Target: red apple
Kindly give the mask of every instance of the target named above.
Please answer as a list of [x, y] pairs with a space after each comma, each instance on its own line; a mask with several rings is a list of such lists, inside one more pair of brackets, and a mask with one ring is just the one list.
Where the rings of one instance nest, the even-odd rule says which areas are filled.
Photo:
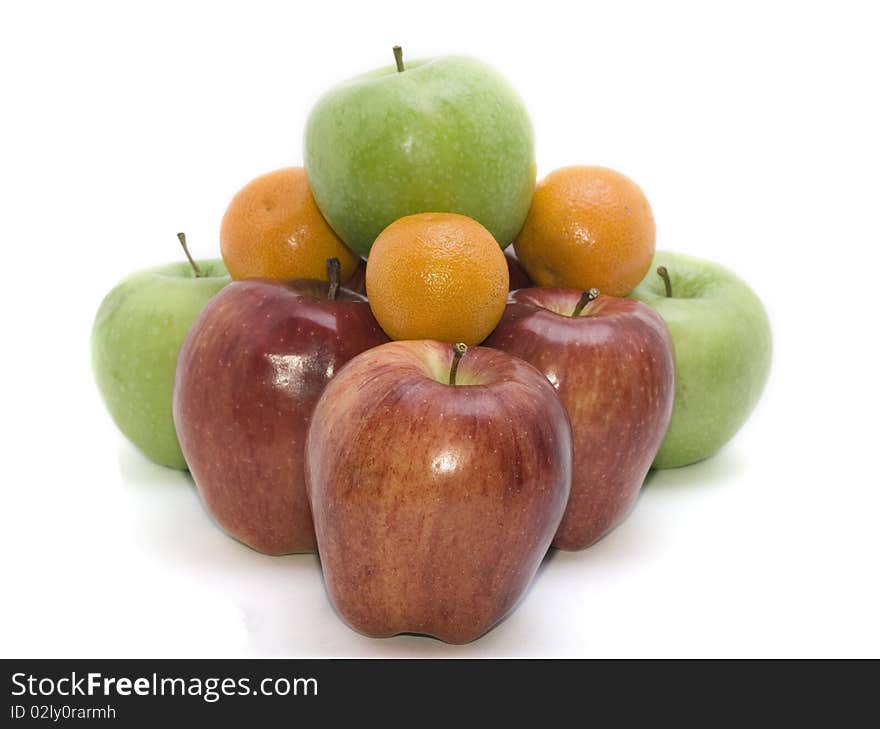
[[263, 280], [252, 279], [231, 283], [206, 306], [189, 331], [179, 354], [174, 393], [174, 419], [184, 456], [207, 509], [219, 525], [232, 536], [259, 551], [276, 555], [317, 549], [304, 478], [303, 462], [305, 437], [312, 410], [328, 381], [343, 364], [360, 352], [389, 340], [375, 321], [365, 297], [341, 288], [331, 300], [326, 282]]
[[509, 272], [509, 291], [535, 286], [525, 269], [519, 261], [513, 246], [511, 244], [505, 251], [505, 256]]
[[523, 361], [499, 351], [480, 347], [469, 349], [460, 360], [450, 385], [454, 347], [448, 344], [426, 340], [393, 342], [367, 351], [347, 364], [328, 386], [315, 409], [306, 444], [306, 473], [327, 592], [338, 612], [351, 627], [369, 636], [383, 637], [405, 632], [428, 634], [452, 643], [471, 642], [499, 622], [523, 595], [550, 544], [567, 502], [570, 484], [571, 438], [568, 418], [553, 388], [539, 372]]
[[485, 344], [521, 357], [542, 371], [557, 390], [571, 420], [574, 450], [571, 497], [552, 546], [570, 550], [582, 549], [594, 543], [623, 520], [634, 503], [649, 468], [665, 434], [670, 419], [674, 392], [674, 370], [670, 336], [661, 317], [651, 308], [636, 301], [605, 296], [566, 289], [533, 288], [512, 292], [502, 320]]

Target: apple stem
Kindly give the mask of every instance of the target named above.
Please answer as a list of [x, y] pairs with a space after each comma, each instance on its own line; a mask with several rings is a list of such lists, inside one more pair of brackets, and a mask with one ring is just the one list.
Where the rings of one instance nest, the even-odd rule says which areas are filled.
[[396, 44], [393, 48], [393, 52], [398, 73], [399, 72], [403, 72], [405, 69], [403, 61], [402, 47]]
[[661, 266], [657, 268], [657, 274], [663, 279], [665, 288], [665, 293], [666, 297], [672, 297], [672, 290], [671, 281], [668, 270], [665, 266]]
[[340, 269], [341, 265], [339, 259], [335, 257], [327, 258], [326, 264], [329, 284], [328, 293], [328, 300], [335, 300], [337, 295], [340, 284]]
[[449, 377], [449, 385], [456, 385], [456, 375], [459, 363], [463, 355], [467, 352], [468, 348], [466, 344], [460, 342], [453, 344], [453, 357]]
[[591, 288], [588, 290], [584, 291], [574, 310], [573, 309], [572, 317], [576, 317], [580, 315], [585, 306], [597, 298], [601, 294], [597, 288]]
[[185, 233], [179, 232], [177, 236], [196, 277], [202, 277], [202, 272], [188, 250]]

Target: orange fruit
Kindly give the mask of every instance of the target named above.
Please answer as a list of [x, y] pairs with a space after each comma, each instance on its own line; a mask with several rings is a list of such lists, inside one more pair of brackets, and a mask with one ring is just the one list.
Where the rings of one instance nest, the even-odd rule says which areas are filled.
[[652, 210], [642, 190], [626, 176], [608, 168], [593, 166], [572, 166], [555, 170], [537, 184], [526, 221], [513, 245], [520, 261], [536, 285], [582, 289], [597, 288], [603, 295], [622, 296], [629, 294], [647, 273], [654, 255], [656, 232]]
[[322, 216], [313, 197], [304, 169], [295, 166], [270, 172], [251, 181], [233, 197], [222, 220], [220, 236], [221, 255], [232, 278], [309, 279], [328, 280], [326, 259], [333, 257], [338, 258], [341, 266], [340, 280], [346, 282], [356, 270], [360, 258], [346, 247]]
[[367, 262], [366, 275], [367, 297], [378, 322], [391, 339], [430, 339], [474, 345], [486, 338], [499, 322], [505, 308], [509, 284], [507, 263], [502, 249], [489, 231], [476, 221], [463, 215], [450, 213], [423, 213], [403, 217], [386, 227], [374, 242]]

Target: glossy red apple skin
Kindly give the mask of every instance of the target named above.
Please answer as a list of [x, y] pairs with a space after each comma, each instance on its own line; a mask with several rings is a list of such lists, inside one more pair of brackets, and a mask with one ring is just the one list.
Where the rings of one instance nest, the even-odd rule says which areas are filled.
[[519, 261], [513, 246], [511, 244], [505, 251], [505, 258], [508, 266], [509, 276], [509, 290], [512, 291], [522, 288], [534, 287], [534, 284], [525, 269]]
[[583, 292], [567, 289], [533, 288], [511, 292], [503, 318], [485, 344], [521, 357], [539, 369], [556, 388], [571, 420], [574, 453], [570, 501], [552, 546], [575, 551], [591, 545], [624, 520], [633, 505], [669, 424], [674, 396], [674, 369], [671, 339], [663, 319], [650, 307], [632, 300], [601, 296], [588, 304], [579, 317], [571, 316]]
[[551, 542], [568, 499], [571, 462], [570, 426], [564, 409], [549, 382], [531, 366], [498, 350], [470, 348], [459, 363], [456, 386], [447, 384], [453, 347], [433, 340], [385, 343], [351, 360], [330, 383], [316, 407], [307, 439], [306, 470], [327, 593], [342, 618], [354, 629], [371, 637], [385, 637], [404, 632], [427, 634], [451, 643], [469, 643], [490, 629], [510, 611], [525, 592]]
[[174, 390], [174, 421], [187, 464], [209, 513], [228, 534], [259, 551], [274, 555], [317, 550], [306, 489], [303, 464], [305, 438], [311, 413], [327, 382], [341, 366], [358, 353], [389, 340], [374, 319], [365, 298], [341, 288], [335, 301], [327, 298], [328, 284], [315, 281], [245, 280], [231, 283], [206, 306], [191, 328], [180, 350]]

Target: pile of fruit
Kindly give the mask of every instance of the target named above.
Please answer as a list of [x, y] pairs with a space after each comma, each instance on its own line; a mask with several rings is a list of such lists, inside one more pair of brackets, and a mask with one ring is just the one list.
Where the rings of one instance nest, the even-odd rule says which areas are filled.
[[681, 467], [712, 455], [737, 432], [759, 399], [770, 366], [771, 340], [766, 314], [757, 296], [731, 272], [709, 262], [655, 250], [655, 220], [643, 191], [624, 175], [601, 167], [574, 166], [554, 171], [537, 184], [531, 124], [523, 103], [504, 79], [480, 61], [455, 57], [405, 63], [397, 47], [394, 65], [356, 78], [324, 94], [311, 113], [305, 133], [305, 168], [280, 169], [251, 181], [230, 202], [220, 229], [221, 260], [193, 261], [179, 235], [189, 261], [140, 272], [118, 285], [101, 304], [92, 335], [94, 372], [107, 406], [122, 432], [154, 462], [190, 471], [207, 510], [228, 534], [262, 553], [318, 552], [331, 602], [351, 627], [373, 637], [418, 632], [456, 643], [474, 640], [497, 624], [522, 597], [549, 547], [584, 550], [618, 525], [632, 508], [649, 468]]

